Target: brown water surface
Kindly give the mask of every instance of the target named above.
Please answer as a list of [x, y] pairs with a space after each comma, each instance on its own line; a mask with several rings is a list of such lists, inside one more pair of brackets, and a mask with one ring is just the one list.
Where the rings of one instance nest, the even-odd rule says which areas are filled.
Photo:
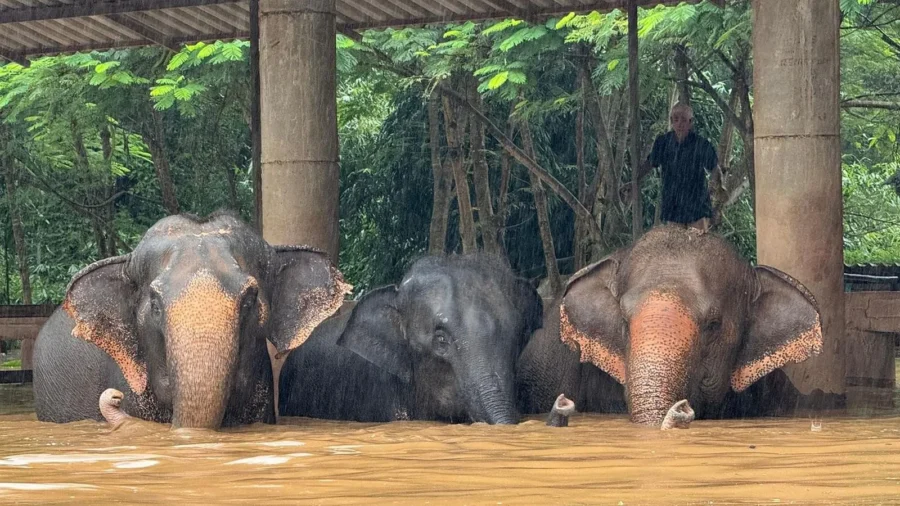
[[900, 504], [900, 417], [824, 419], [820, 432], [812, 431], [809, 419], [766, 419], [695, 422], [690, 429], [663, 432], [636, 427], [620, 416], [576, 415], [568, 428], [547, 428], [541, 420], [530, 420], [516, 426], [455, 425], [415, 422], [364, 424], [288, 418], [277, 426], [259, 425], [221, 432], [171, 430], [166, 426], [138, 422], [111, 433], [104, 423], [83, 422], [61, 425], [37, 422], [33, 413], [10, 409], [11, 393], [4, 393], [0, 410], [0, 504], [97, 504], [103, 502], [161, 504], [643, 504]]

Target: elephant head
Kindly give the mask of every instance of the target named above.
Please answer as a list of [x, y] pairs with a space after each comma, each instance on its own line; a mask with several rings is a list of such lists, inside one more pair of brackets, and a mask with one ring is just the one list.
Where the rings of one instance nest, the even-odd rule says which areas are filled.
[[452, 256], [448, 257], [427, 257], [416, 262], [406, 274], [400, 285], [380, 288], [365, 295], [357, 304], [338, 343], [410, 385], [413, 390], [415, 417], [420, 418], [510, 424], [518, 422], [515, 388], [515, 363], [531, 334], [541, 323], [542, 305], [536, 291], [527, 281], [516, 278], [507, 267], [494, 258], [475, 256]]
[[[182, 215], [164, 218], [149, 229], [131, 254], [95, 262], [76, 275], [70, 283], [62, 306], [75, 323], [73, 335], [97, 345], [116, 361], [129, 385], [139, 398], [152, 398], [153, 409], [170, 414], [173, 426], [215, 428], [221, 426], [231, 393], [236, 389], [249, 389], [246, 368], [261, 361], [270, 368], [265, 341], [267, 336], [282, 354], [304, 342], [316, 325], [337, 310], [350, 287], [323, 253], [304, 247], [272, 247], [238, 218], [218, 212], [205, 219]], [[260, 394], [271, 396], [271, 388]]]
[[660, 226], [649, 231], [629, 249], [623, 249], [573, 275], [566, 287], [561, 310], [561, 339], [571, 347], [580, 349], [581, 361], [593, 363], [624, 385], [632, 422], [658, 426], [669, 408], [680, 399], [687, 399], [699, 415], [722, 401], [730, 388], [739, 393], [770, 372], [789, 363], [799, 362], [822, 351], [822, 333], [816, 301], [805, 287], [786, 274], [771, 267], [751, 267], [727, 242], [713, 234], [704, 234], [678, 226]]

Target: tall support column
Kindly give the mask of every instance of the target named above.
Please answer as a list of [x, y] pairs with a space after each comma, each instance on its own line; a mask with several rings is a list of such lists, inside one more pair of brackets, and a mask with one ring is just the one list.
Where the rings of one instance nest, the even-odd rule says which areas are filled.
[[811, 290], [819, 304], [824, 332], [824, 349], [821, 354], [801, 364], [785, 367], [785, 371], [802, 394], [819, 388], [826, 393], [844, 393], [844, 318], [840, 114], [839, 0], [753, 0], [754, 117], [757, 245], [759, 263], [776, 267], [795, 277]]
[[335, 0], [259, 0], [260, 44], [261, 152], [262, 183], [263, 235], [270, 244], [306, 244], [328, 251], [336, 265], [339, 245], [339, 168], [336, 105], [336, 67]]
[[[327, 251], [337, 266], [339, 242], [339, 169], [336, 105], [336, 61], [335, 0], [258, 0], [261, 173], [261, 199], [256, 206], [261, 215], [262, 235], [271, 244], [305, 244]], [[275, 347], [268, 343], [273, 372], [275, 409], [278, 413], [280, 371], [286, 357], [276, 359]]]

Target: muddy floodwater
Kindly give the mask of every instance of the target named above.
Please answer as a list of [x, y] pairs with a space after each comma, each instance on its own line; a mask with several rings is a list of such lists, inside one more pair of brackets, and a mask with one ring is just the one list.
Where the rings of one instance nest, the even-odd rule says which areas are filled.
[[61, 425], [37, 422], [27, 403], [30, 390], [6, 388], [0, 398], [0, 504], [100, 504], [104, 502], [158, 504], [695, 504], [900, 504], [900, 416], [825, 418], [819, 431], [812, 431], [809, 418], [696, 421], [690, 429], [663, 432], [635, 427], [623, 416], [575, 415], [567, 428], [552, 428], [535, 418], [516, 426], [457, 425], [417, 422], [367, 424], [284, 418], [278, 426], [259, 425], [221, 432], [174, 430], [157, 424], [136, 423], [110, 433], [105, 424], [87, 421]]

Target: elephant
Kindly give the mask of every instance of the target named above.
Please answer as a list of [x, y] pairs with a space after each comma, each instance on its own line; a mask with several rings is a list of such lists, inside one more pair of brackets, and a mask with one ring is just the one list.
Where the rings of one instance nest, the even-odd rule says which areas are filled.
[[266, 343], [267, 338], [281, 355], [302, 344], [317, 325], [335, 312], [352, 288], [323, 251], [301, 246], [271, 246], [237, 216], [221, 210], [203, 218], [188, 214], [165, 217], [151, 227], [131, 253], [94, 262], [72, 277], [63, 301], [40, 330], [34, 353], [34, 394], [38, 420], [62, 423], [85, 419], [102, 420], [97, 398], [108, 387], [125, 392], [122, 411], [136, 418], [182, 427], [215, 429], [258, 422], [275, 423], [272, 365]]
[[491, 424], [513, 424], [519, 422], [515, 381], [515, 362], [534, 330], [542, 324], [542, 303], [530, 281], [516, 277], [508, 266], [495, 256], [482, 254], [425, 256], [412, 264], [399, 284], [378, 288], [364, 294], [352, 310], [331, 318], [315, 330], [306, 344], [290, 353], [281, 371], [279, 411], [281, 415], [368, 422], [385, 422], [397, 420], [434, 420], [454, 423], [483, 422]]
[[667, 223], [651, 229], [630, 246], [618, 250], [570, 276], [563, 293], [549, 308], [543, 334], [533, 337], [518, 364], [521, 402], [527, 412], [537, 412], [561, 392], [575, 399], [584, 410], [627, 412], [636, 424], [659, 426], [669, 410], [680, 401], [686, 399], [698, 418], [716, 418], [735, 414], [750, 415], [772, 408], [772, 391], [787, 392], [797, 403], [798, 391], [788, 392], [786, 376], [779, 368], [818, 355], [824, 345], [817, 301], [805, 286], [784, 272], [768, 266], [752, 266], [725, 240], [716, 234]]

